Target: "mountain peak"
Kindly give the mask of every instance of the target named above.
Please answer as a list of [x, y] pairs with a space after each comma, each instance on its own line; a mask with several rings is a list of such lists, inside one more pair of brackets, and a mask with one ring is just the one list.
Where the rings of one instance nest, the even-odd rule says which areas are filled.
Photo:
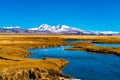
[[120, 32], [105, 31], [96, 31], [98, 32], [92, 31], [85, 31], [78, 28], [73, 27], [65, 25], [61, 25], [51, 26], [47, 24], [43, 24], [39, 26], [34, 28], [23, 29], [18, 26], [12, 26], [4, 27], [0, 28], [0, 32], [8, 32], [23, 33], [30, 33], [37, 34], [35, 33], [40, 34], [80, 34], [83, 35], [81, 34], [88, 35], [120, 35]]
[[70, 26], [64, 25], [58, 25], [55, 27], [63, 28], [67, 28], [65, 29], [70, 28]]
[[[42, 32], [48, 31], [54, 33], [67, 33], [67, 32], [71, 33], [75, 32], [73, 33], [80, 31], [80, 29], [79, 29], [65, 25], [63, 25], [51, 26], [47, 24], [43, 24], [39, 26], [38, 27], [29, 29], [29, 30], [33, 30], [44, 31]], [[81, 31], [82, 31], [82, 30], [81, 29]]]
[[43, 24], [39, 26], [38, 29], [38, 30], [42, 31], [47, 30], [51, 30], [53, 28], [49, 25], [47, 24]]
[[43, 24], [39, 26], [39, 28], [44, 27], [49, 27], [51, 26], [47, 24]]

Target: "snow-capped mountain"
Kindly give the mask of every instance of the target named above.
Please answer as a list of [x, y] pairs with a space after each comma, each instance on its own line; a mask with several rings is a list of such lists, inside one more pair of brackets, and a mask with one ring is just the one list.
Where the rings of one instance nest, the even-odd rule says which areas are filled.
[[17, 28], [21, 28], [18, 26], [8, 26], [6, 27], [2, 27], [5, 29], [10, 29]]
[[22, 27], [16, 26], [6, 26], [8, 27], [4, 27], [0, 28], [0, 33], [25, 33], [26, 31], [27, 30], [20, 28]]
[[51, 30], [52, 27], [46, 24], [43, 24], [38, 27], [34, 28], [30, 28], [27, 30], [39, 30], [40, 31]]
[[81, 34], [85, 32], [84, 30], [81, 30], [77, 28], [72, 27], [65, 25], [63, 25], [51, 26], [47, 24], [43, 24], [35, 28], [30, 28], [27, 30], [34, 31], [40, 31], [45, 32], [46, 31], [47, 32], [48, 31], [52, 33], [56, 33], [60, 34], [58, 33], [63, 34], [61, 33], [66, 34], [64, 33], [68, 34], [66, 33], [70, 34], [69, 33], [73, 34], [71, 33], [76, 34], [81, 33]]
[[95, 35], [119, 35], [120, 33], [120, 32], [108, 31], [98, 31], [96, 32], [97, 31], [93, 32]]
[[85, 35], [120, 35], [120, 32], [105, 31], [88, 31], [82, 30], [78, 28], [72, 27], [65, 25], [61, 25], [51, 26], [47, 24], [43, 24], [39, 26], [38, 27], [25, 29], [21, 28], [18, 26], [12, 26], [4, 27], [0, 28], [0, 33], [22, 33], [37, 34], [70, 34]]

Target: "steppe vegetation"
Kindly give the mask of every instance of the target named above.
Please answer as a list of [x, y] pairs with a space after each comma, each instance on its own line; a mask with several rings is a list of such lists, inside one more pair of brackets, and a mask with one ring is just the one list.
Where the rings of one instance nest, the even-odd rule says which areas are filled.
[[108, 47], [95, 46], [93, 43], [89, 42], [80, 42], [78, 43], [72, 44], [73, 46], [73, 48], [67, 48], [64, 50], [77, 50], [91, 52], [100, 53], [109, 54], [113, 54], [120, 55], [120, 48]]
[[[1, 34], [0, 37], [0, 80], [28, 80], [33, 79], [40, 80], [44, 79], [49, 80], [60, 80], [60, 77], [69, 77], [63, 75], [62, 70], [63, 67], [68, 64], [68, 61], [67, 61], [63, 59], [56, 59], [46, 58], [42, 60], [36, 60], [28, 58], [32, 53], [29, 52], [28, 49], [33, 48], [44, 48], [61, 46], [65, 46], [70, 45], [74, 47], [66, 50], [82, 50], [91, 52], [106, 53], [120, 54], [120, 48], [116, 48], [98, 47], [93, 45], [93, 43], [120, 43], [120, 37], [118, 36], [92, 36], [82, 35], [84, 36], [76, 35], [41, 35], [17, 34]], [[75, 43], [74, 41], [73, 43], [65, 42], [63, 41], [68, 39], [76, 39], [85, 40], [89, 40], [92, 42], [81, 42]]]
[[42, 60], [38, 60], [30, 59], [27, 57], [32, 53], [28, 52], [29, 47], [30, 48], [41, 48], [54, 47], [62, 45], [62, 40], [57, 38], [58, 37], [46, 37], [30, 35], [0, 35], [0, 80], [21, 80], [40, 79], [55, 80], [59, 80], [59, 77], [65, 77], [61, 71], [64, 66], [68, 64], [68, 61], [61, 59], [54, 59], [46, 58]]

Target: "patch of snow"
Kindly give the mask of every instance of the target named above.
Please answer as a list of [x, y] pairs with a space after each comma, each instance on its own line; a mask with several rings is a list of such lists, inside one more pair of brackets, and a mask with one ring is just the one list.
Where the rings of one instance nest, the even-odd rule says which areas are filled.
[[6, 27], [2, 27], [5, 29], [10, 29], [17, 28], [21, 28], [18, 26], [8, 26]]

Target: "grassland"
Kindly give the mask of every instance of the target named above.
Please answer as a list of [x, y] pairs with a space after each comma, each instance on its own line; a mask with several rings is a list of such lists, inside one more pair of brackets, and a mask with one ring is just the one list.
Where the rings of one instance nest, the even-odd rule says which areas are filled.
[[64, 50], [77, 50], [84, 51], [97, 53], [110, 54], [120, 55], [120, 48], [108, 47], [95, 46], [93, 43], [89, 42], [82, 42], [73, 44], [72, 43], [73, 47], [74, 48], [67, 48]]
[[32, 48], [39, 48], [54, 47], [62, 45], [62, 40], [56, 37], [46, 36], [45, 37], [40, 35], [41, 36], [31, 35], [0, 35], [0, 80], [22, 80], [39, 79], [55, 80], [59, 80], [59, 77], [63, 77], [65, 75], [63, 75], [61, 70], [64, 66], [68, 64], [68, 61], [61, 59], [51, 59], [47, 58], [43, 60], [37, 60], [29, 59], [28, 56], [32, 53], [29, 53], [27, 49]]
[[[32, 53], [28, 52], [28, 49], [33, 48], [40, 48], [55, 47], [63, 45], [66, 46], [66, 45], [70, 45], [75, 46], [71, 49], [78, 50], [82, 50], [94, 52], [100, 52], [100, 51], [104, 53], [113, 53], [112, 50], [115, 53], [119, 53], [120, 51], [117, 47], [117, 49], [109, 48], [97, 47], [92, 44], [92, 43], [96, 42], [101, 43], [120, 43], [120, 37], [118, 36], [89, 36], [83, 35], [85, 36], [73, 35], [33, 35], [25, 34], [27, 35], [21, 34], [0, 34], [0, 80], [28, 80], [33, 79], [40, 80], [44, 79], [49, 80], [59, 80], [59, 77], [67, 77], [63, 75], [62, 71], [61, 71], [64, 66], [68, 64], [68, 61], [61, 59], [54, 59], [46, 58], [42, 60], [38, 60], [30, 59], [27, 57]], [[67, 39], [75, 39], [86, 40], [90, 40], [93, 42], [91, 43], [68, 43], [63, 41]], [[109, 51], [110, 49], [111, 51]]]

